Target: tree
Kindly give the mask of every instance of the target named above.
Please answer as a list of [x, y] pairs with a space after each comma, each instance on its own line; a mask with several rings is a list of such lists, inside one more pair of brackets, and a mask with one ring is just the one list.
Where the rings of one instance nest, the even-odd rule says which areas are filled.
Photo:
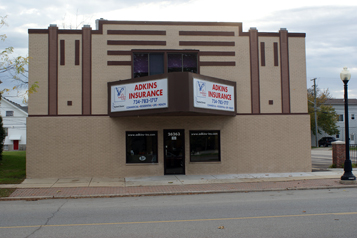
[[[330, 105], [325, 105], [326, 100], [332, 98], [332, 97], [328, 89], [322, 91], [318, 88], [316, 88], [316, 98], [317, 118], [318, 130], [318, 134], [321, 134], [321, 130], [330, 135], [339, 134], [338, 126], [336, 126], [337, 120], [337, 114], [334, 108]], [[313, 86], [307, 90], [308, 104], [308, 113], [310, 114], [310, 118], [311, 130], [315, 136], [315, 125], [314, 102], [314, 90]]]
[[[29, 57], [18, 56], [16, 57], [12, 57], [12, 53], [14, 52], [14, 47], [8, 47], [0, 51], [0, 76], [2, 80], [12, 80], [16, 82], [14, 87], [12, 89], [17, 89], [22, 87], [26, 87], [27, 89], [25, 92], [25, 94], [36, 92], [36, 90], [38, 87], [38, 82], [36, 82], [30, 86], [28, 84], [28, 75], [27, 66], [29, 61]], [[7, 16], [4, 17], [0, 16], [0, 30], [3, 26], [7, 26], [6, 20]], [[0, 34], [0, 40], [3, 41], [7, 38], [6, 34]], [[0, 92], [1, 94], [5, 91], [11, 91], [7, 88]]]

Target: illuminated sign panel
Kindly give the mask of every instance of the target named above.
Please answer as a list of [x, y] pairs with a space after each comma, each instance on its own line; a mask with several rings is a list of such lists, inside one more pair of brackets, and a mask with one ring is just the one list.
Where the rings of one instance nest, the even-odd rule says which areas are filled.
[[204, 80], [195, 78], [193, 78], [193, 83], [194, 103], [194, 107], [198, 108], [202, 108], [216, 110], [230, 111], [235, 112], [234, 101], [235, 103], [234, 94], [234, 86], [231, 86], [219, 83]]
[[168, 107], [168, 99], [167, 78], [163, 79], [127, 84], [115, 85], [111, 86], [111, 112], [120, 112], [138, 110], [155, 109]]

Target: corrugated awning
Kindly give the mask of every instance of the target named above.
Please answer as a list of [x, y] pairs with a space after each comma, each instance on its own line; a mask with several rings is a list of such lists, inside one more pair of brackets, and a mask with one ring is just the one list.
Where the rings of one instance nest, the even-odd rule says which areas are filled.
[[9, 140], [21, 140], [21, 135], [14, 134], [16, 135], [11, 135], [9, 136]]

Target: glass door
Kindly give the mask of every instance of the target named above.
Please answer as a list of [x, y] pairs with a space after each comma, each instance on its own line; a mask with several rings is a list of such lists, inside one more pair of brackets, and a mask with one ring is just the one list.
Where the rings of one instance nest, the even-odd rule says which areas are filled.
[[179, 129], [181, 130], [164, 130], [164, 165], [165, 169], [164, 173], [165, 175], [178, 174], [185, 174], [185, 156], [184, 143], [184, 130]]

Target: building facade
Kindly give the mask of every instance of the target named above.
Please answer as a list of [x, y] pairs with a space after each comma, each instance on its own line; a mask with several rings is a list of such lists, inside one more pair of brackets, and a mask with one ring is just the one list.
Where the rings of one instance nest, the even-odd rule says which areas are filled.
[[22, 106], [2, 96], [0, 100], [1, 116], [3, 120], [3, 127], [5, 130], [6, 135], [5, 139], [3, 143], [4, 147], [3, 148], [4, 151], [11, 151], [26, 150], [26, 121], [28, 114], [28, 106]]
[[62, 30], [53, 25], [46, 29], [29, 29], [29, 53], [30, 57], [29, 76], [30, 83], [38, 81], [39, 91], [29, 96], [27, 163], [27, 174], [28, 178], [55, 177], [110, 177], [151, 176], [177, 174], [216, 174], [311, 171], [309, 116], [307, 112], [306, 81], [305, 33], [290, 33], [285, 29], [268, 33], [252, 28], [247, 32], [242, 32], [242, 23], [109, 21], [100, 18], [94, 31], [90, 26], [85, 26], [80, 30]]
[[[329, 99], [323, 104], [327, 105], [331, 105], [335, 110], [338, 116], [338, 120], [336, 124], [338, 128], [339, 132], [339, 134], [334, 135], [330, 135], [322, 131], [322, 132], [323, 133], [318, 135], [318, 140], [322, 138], [322, 137], [326, 137], [330, 136], [335, 138], [340, 141], [345, 141], [345, 119], [346, 121], [345, 115], [344, 104], [345, 106], [344, 99]], [[357, 99], [349, 99], [348, 102], [348, 107], [349, 115], [347, 119], [349, 120], [349, 130], [350, 144], [355, 144], [356, 140], [355, 136], [357, 136]], [[315, 137], [312, 133], [312, 140], [315, 141]], [[312, 144], [315, 145], [314, 141]]]

